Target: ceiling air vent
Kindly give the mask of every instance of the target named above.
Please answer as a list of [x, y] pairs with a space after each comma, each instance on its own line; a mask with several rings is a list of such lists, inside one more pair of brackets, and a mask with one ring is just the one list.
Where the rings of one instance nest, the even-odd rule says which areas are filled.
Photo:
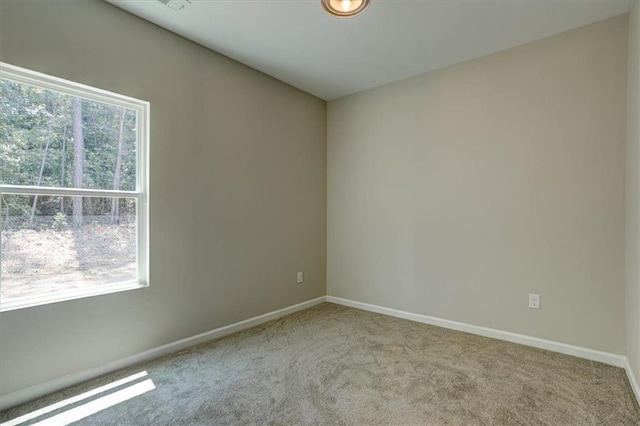
[[191, 4], [191, 0], [156, 0], [163, 4], [176, 11], [181, 11]]

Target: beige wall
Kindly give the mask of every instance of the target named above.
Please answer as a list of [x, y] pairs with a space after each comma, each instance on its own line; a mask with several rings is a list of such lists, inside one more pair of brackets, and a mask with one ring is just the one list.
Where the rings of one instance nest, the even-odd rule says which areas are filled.
[[[328, 115], [329, 168], [329, 294], [618, 353], [624, 353], [624, 182], [627, 16], [620, 17], [439, 71], [331, 102]], [[55, 2], [0, 0], [0, 60], [150, 101], [152, 113], [151, 152], [151, 288], [0, 314], [0, 396], [204, 331], [325, 294], [325, 206], [326, 186], [325, 103], [264, 75], [211, 52], [101, 1]], [[637, 374], [640, 370], [637, 225], [638, 199], [638, 5], [633, 11], [629, 98], [629, 157], [627, 219], [627, 303], [627, 351]], [[542, 309], [534, 312], [526, 307], [529, 291], [542, 294]], [[297, 270], [305, 270], [305, 285], [294, 284]]]
[[[326, 103], [320, 100], [212, 52], [101, 1], [64, 2], [0, 0], [0, 60], [149, 101], [151, 106], [150, 288], [56, 304], [0, 314], [0, 394], [7, 394], [72, 372], [98, 366], [115, 359], [326, 294]], [[296, 285], [296, 271], [305, 271], [305, 284]]]
[[[625, 138], [628, 15], [621, 16], [459, 65], [330, 102], [328, 108], [328, 295], [514, 332], [620, 354], [625, 354], [624, 305]], [[542, 295], [542, 310], [528, 308], [528, 292]]]
[[627, 137], [626, 228], [626, 332], [627, 346], [627, 356], [636, 376], [640, 382], [640, 275], [639, 250], [640, 236], [638, 227], [640, 216], [640, 176], [639, 172], [640, 138], [640, 70], [639, 66], [640, 48], [640, 4], [636, 1], [632, 8], [630, 15], [629, 38], [628, 95], [627, 128]]

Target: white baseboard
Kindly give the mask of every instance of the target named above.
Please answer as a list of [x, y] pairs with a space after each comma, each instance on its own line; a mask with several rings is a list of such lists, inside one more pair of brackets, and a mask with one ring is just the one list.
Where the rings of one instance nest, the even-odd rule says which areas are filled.
[[622, 368], [626, 371], [627, 376], [636, 399], [640, 405], [640, 385], [626, 356], [571, 345], [544, 339], [470, 324], [419, 314], [404, 311], [332, 296], [326, 296], [327, 302], [364, 310], [395, 317], [469, 333], [511, 342], [591, 360]]
[[578, 357], [624, 368], [636, 398], [640, 404], [640, 386], [626, 356], [580, 347], [510, 332], [419, 314], [384, 307], [332, 296], [323, 296], [317, 298], [193, 336], [110, 362], [102, 366], [77, 372], [34, 386], [5, 395], [0, 397], [0, 411], [16, 406], [54, 392], [136, 364], [157, 358], [202, 343], [222, 337], [319, 304], [326, 301], [332, 303], [441, 327], [525, 345]]
[[640, 385], [626, 356], [575, 346], [553, 341], [515, 333], [449, 320], [384, 307], [332, 296], [327, 296], [327, 302], [355, 308], [391, 316], [427, 324], [469, 333], [516, 343], [591, 360], [622, 368], [626, 371], [627, 376], [636, 399], [640, 405]]
[[326, 301], [326, 296], [317, 298], [229, 325], [141, 352], [118, 360], [113, 361], [101, 366], [77, 372], [34, 386], [5, 395], [0, 396], [0, 411], [16, 406], [54, 392], [101, 376], [136, 364], [154, 359], [202, 343], [222, 337], [284, 316], [319, 304]]
[[464, 332], [516, 343], [591, 360], [623, 368], [627, 362], [626, 356], [580, 347], [553, 341], [520, 334], [474, 325], [430, 316], [408, 312], [331, 296], [327, 296], [328, 302], [400, 318]]
[[624, 367], [627, 374], [628, 379], [637, 401], [640, 405], [640, 385], [629, 362], [625, 356], [625, 365]]

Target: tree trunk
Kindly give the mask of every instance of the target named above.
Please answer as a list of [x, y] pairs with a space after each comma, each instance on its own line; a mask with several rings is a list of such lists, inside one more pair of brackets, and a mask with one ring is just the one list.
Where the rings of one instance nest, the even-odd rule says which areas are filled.
[[[120, 120], [118, 140], [117, 149], [116, 162], [116, 166], [114, 175], [113, 186], [113, 190], [119, 190], [120, 188], [121, 169], [124, 129], [125, 109], [123, 108], [120, 114]], [[119, 218], [119, 198], [113, 198], [111, 208], [111, 222], [114, 224], [118, 222]]]
[[[52, 137], [52, 130], [57, 110], [57, 105], [58, 104], [54, 105], [52, 115], [48, 126], [46, 143], [43, 152], [43, 156], [41, 162], [39, 173], [37, 181], [36, 186], [40, 186], [42, 181], [43, 173]], [[38, 195], [35, 195], [32, 206], [30, 215], [29, 226], [31, 229], [33, 226], [33, 221], [35, 214], [38, 199]]]
[[[73, 109], [74, 113], [73, 126], [74, 154], [73, 177], [73, 186], [76, 188], [83, 188], [84, 152], [83, 124], [82, 119], [82, 105], [80, 97], [75, 97], [73, 101]], [[83, 218], [82, 197], [76, 197], [72, 197], [73, 223], [77, 226], [81, 226], [83, 222]]]
[[[3, 201], [6, 207], [6, 218], [5, 225], [8, 230], [9, 226], [9, 217], [10, 219], [9, 210], [9, 205], [4, 196], [0, 196], [0, 213], [2, 210], [2, 203]], [[0, 216], [1, 218], [1, 214]]]
[[[61, 165], [60, 187], [65, 187], [65, 178], [66, 156], [66, 145], [67, 125], [65, 125], [63, 132], [62, 144]], [[64, 201], [65, 197], [60, 197], [60, 212], [65, 213], [65, 206]]]

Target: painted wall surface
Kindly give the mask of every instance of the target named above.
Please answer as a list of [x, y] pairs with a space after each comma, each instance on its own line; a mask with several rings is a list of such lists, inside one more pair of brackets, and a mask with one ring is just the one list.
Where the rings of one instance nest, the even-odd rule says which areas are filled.
[[[0, 7], [0, 61], [149, 101], [151, 105], [150, 176], [150, 288], [14, 311], [0, 314], [0, 394], [4, 395], [79, 370], [96, 367], [122, 357], [326, 294], [326, 103], [274, 79], [210, 51], [101, 1], [63, 2], [2, 0]], [[305, 284], [296, 285], [296, 271], [305, 271]]]
[[640, 69], [639, 65], [640, 51], [640, 4], [636, 1], [630, 12], [629, 37], [627, 134], [626, 226], [626, 325], [627, 357], [638, 380], [640, 381], [640, 255], [639, 249], [640, 237], [639, 231], [640, 209], [640, 176], [639, 172], [640, 138]]
[[[328, 108], [328, 295], [489, 327], [624, 355], [625, 148], [626, 124], [628, 19], [626, 14], [562, 34], [438, 71], [330, 102]], [[528, 293], [541, 294], [541, 310], [528, 309]]]

